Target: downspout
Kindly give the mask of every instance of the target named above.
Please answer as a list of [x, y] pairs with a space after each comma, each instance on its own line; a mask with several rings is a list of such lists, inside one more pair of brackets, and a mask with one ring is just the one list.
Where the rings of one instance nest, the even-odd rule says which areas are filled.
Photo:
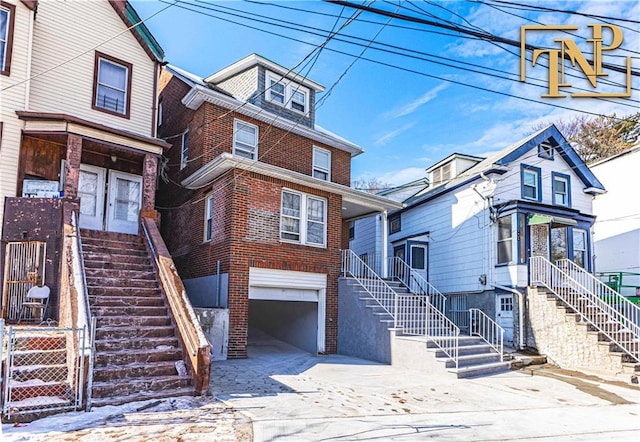
[[387, 258], [388, 254], [388, 221], [387, 210], [384, 210], [381, 215], [382, 225], [382, 268], [383, 278], [388, 278], [388, 262]]
[[518, 317], [519, 322], [518, 345], [518, 349], [522, 349], [525, 348], [524, 339], [524, 294], [517, 290], [516, 289], [500, 285], [493, 283], [489, 283], [492, 287], [510, 292], [518, 296]]
[[30, 87], [30, 83], [32, 58], [33, 36], [35, 16], [35, 10], [30, 11], [29, 31], [27, 53], [26, 77], [24, 107], [24, 110], [29, 110]]

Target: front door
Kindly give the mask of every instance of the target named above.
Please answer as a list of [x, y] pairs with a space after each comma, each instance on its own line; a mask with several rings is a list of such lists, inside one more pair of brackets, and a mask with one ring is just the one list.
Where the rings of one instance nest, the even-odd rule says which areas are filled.
[[540, 256], [546, 259], [550, 259], [549, 246], [549, 224], [537, 224], [530, 226], [531, 248], [531, 256]]
[[140, 176], [112, 170], [109, 173], [109, 185], [107, 215], [107, 230], [109, 231], [134, 234], [138, 233], [139, 216], [142, 199], [142, 177]]
[[427, 244], [410, 244], [410, 264], [412, 271], [416, 273], [422, 277], [426, 282], [428, 279], [428, 263]]
[[509, 294], [497, 294], [496, 299], [497, 322], [504, 330], [504, 338], [505, 344], [513, 344], [513, 295]]
[[78, 196], [80, 200], [80, 206], [79, 227], [94, 230], [102, 230], [103, 226], [104, 203], [105, 191], [105, 183], [106, 169], [81, 163], [80, 167], [78, 189]]

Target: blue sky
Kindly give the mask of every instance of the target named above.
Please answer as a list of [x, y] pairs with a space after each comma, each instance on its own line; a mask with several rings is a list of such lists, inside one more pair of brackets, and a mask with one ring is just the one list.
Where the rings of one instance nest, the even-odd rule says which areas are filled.
[[[520, 82], [520, 49], [469, 38], [458, 32], [363, 12], [350, 20], [357, 10], [318, 1], [231, 1], [217, 2], [194, 0], [169, 1], [143, 0], [131, 2], [143, 19], [163, 10], [145, 22], [164, 49], [167, 62], [201, 76], [206, 76], [254, 52], [289, 68], [299, 65], [297, 71], [324, 85], [331, 93], [317, 110], [316, 123], [363, 147], [366, 152], [352, 160], [352, 178], [377, 178], [396, 185], [424, 176], [425, 169], [453, 152], [483, 156], [512, 144], [532, 132], [532, 127], [577, 115], [576, 110], [622, 116], [637, 112], [640, 104], [640, 78], [632, 78], [632, 98], [603, 100], [594, 98], [540, 98], [546, 90], [548, 72], [544, 66], [527, 64], [527, 82]], [[584, 53], [593, 47], [584, 40], [592, 35], [586, 24], [611, 23], [620, 25], [625, 40], [617, 50], [605, 52], [604, 61], [623, 66], [630, 56], [633, 70], [640, 71], [640, 27], [635, 23], [542, 10], [489, 1], [414, 1], [398, 2], [377, 0], [371, 6], [389, 11], [435, 21], [445, 20], [520, 42], [520, 26], [525, 24], [576, 25], [579, 29], [571, 35], [549, 32], [528, 33], [527, 43], [557, 47], [553, 38], [572, 38]], [[578, 2], [511, 0], [516, 3], [615, 18], [640, 20], [640, 1], [582, 1]], [[606, 79], [619, 85], [607, 85], [600, 78], [596, 92], [619, 92], [626, 80], [624, 74], [611, 71]], [[573, 88], [592, 89], [578, 70], [569, 92], [583, 92]], [[326, 41], [326, 36], [332, 29], [340, 32], [318, 52], [317, 47]], [[514, 98], [520, 97], [570, 108], [566, 109]], [[288, 37], [268, 34], [246, 26], [250, 26]], [[604, 41], [610, 41], [611, 35], [605, 30]], [[492, 93], [478, 88], [491, 89], [502, 94]]]

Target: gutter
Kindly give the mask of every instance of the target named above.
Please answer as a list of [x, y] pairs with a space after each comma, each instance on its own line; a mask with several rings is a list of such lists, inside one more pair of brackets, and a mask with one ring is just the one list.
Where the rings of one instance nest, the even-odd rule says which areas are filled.
[[519, 331], [518, 335], [519, 339], [518, 346], [518, 350], [525, 348], [524, 339], [524, 294], [517, 290], [516, 289], [500, 285], [493, 283], [489, 283], [489, 285], [495, 288], [507, 291], [514, 294], [518, 296], [518, 301]]

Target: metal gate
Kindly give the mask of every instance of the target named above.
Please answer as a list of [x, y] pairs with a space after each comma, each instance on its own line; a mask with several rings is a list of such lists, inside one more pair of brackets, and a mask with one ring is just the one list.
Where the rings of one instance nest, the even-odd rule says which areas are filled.
[[466, 295], [460, 294], [451, 294], [448, 295], [450, 310], [449, 316], [453, 323], [457, 325], [460, 329], [468, 333], [469, 333], [469, 311], [467, 307], [467, 299]]
[[17, 321], [19, 318], [21, 306], [26, 299], [26, 295], [29, 289], [37, 283], [39, 278], [45, 284], [46, 243], [39, 241], [26, 241], [22, 242], [9, 242], [6, 249], [4, 278], [2, 304], [2, 317], [10, 321]]
[[27, 328], [10, 326], [6, 328], [0, 319], [0, 337], [3, 344], [0, 348], [0, 360], [4, 361], [2, 377], [2, 419], [7, 420], [20, 415], [36, 415], [62, 411], [76, 411], [82, 408], [85, 385], [85, 361], [91, 360], [92, 346], [89, 340], [86, 328], [37, 327]]

